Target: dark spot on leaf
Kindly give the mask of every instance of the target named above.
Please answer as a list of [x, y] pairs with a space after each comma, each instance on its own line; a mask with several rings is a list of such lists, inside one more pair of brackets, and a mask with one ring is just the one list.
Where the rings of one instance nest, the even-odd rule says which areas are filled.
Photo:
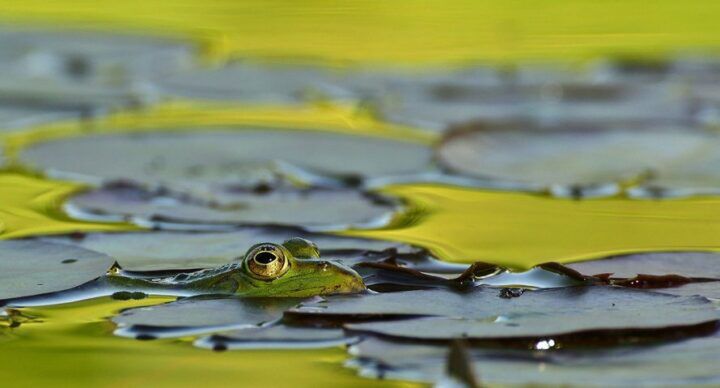
[[500, 290], [499, 297], [501, 298], [508, 299], [515, 298], [521, 296], [524, 292], [525, 290], [521, 288], [503, 288]]

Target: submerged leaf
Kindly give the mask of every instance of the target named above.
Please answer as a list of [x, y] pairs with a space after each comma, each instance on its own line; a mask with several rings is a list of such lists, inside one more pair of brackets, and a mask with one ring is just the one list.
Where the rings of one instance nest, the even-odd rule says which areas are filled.
[[461, 294], [440, 289], [355, 296], [328, 297], [327, 303], [311, 303], [289, 310], [285, 316], [302, 320], [335, 320], [342, 322], [373, 319], [421, 318], [386, 322], [374, 322], [345, 324], [348, 329], [410, 339], [445, 340], [456, 338], [489, 339], [525, 339], [576, 333], [610, 333], [614, 332], [662, 329], [675, 326], [686, 327], [717, 321], [720, 317], [710, 301], [701, 297], [680, 297], [644, 291], [603, 286], [591, 286], [527, 291], [517, 298], [500, 298], [497, 288], [478, 287]]
[[447, 168], [457, 173], [482, 178], [491, 178], [522, 183], [531, 188], [558, 185], [572, 188], [588, 186], [628, 182], [663, 189], [662, 195], [717, 192], [720, 188], [720, 175], [714, 167], [720, 160], [720, 136], [712, 132], [686, 128], [648, 128], [614, 127], [544, 128], [528, 123], [520, 123], [504, 128], [479, 128], [472, 130], [461, 130], [451, 134], [445, 139], [438, 152], [439, 161]]
[[[149, 191], [134, 185], [109, 185], [109, 186], [80, 194], [70, 199], [67, 206], [75, 218], [88, 219], [106, 218], [110, 220], [119, 218], [137, 222], [142, 225], [166, 223], [165, 228], [171, 228], [171, 224], [220, 224], [237, 226], [242, 225], [283, 225], [310, 228], [333, 228], [351, 226], [363, 227], [381, 225], [387, 222], [397, 206], [391, 201], [352, 190], [333, 189], [283, 190], [264, 194], [242, 191], [232, 195], [232, 203], [218, 204], [187, 197], [177, 196], [161, 191]], [[192, 226], [185, 226], [181, 229], [192, 229]]]
[[173, 270], [205, 268], [226, 264], [244, 255], [252, 245], [262, 242], [272, 242], [279, 243], [293, 237], [307, 238], [317, 244], [324, 258], [337, 259], [352, 265], [357, 260], [371, 260], [368, 254], [392, 250], [401, 254], [414, 253], [419, 250], [403, 244], [387, 241], [345, 237], [300, 231], [295, 229], [281, 228], [246, 227], [235, 231], [221, 232], [198, 232], [160, 231], [129, 233], [97, 233], [78, 236], [56, 237], [49, 237], [44, 240], [75, 245], [107, 254], [115, 258], [123, 269], [131, 271]]
[[431, 153], [428, 147], [418, 144], [374, 137], [346, 135], [327, 132], [291, 130], [253, 129], [243, 129], [194, 132], [159, 132], [129, 135], [125, 134], [83, 137], [59, 140], [38, 144], [26, 149], [20, 157], [23, 162], [57, 175], [68, 175], [94, 183], [126, 179], [155, 187], [162, 186], [177, 191], [210, 196], [227, 187], [251, 189], [260, 184], [272, 184], [278, 175], [291, 177], [295, 180], [304, 180], [314, 175], [329, 178], [356, 179], [415, 173], [425, 170], [430, 163]]
[[80, 248], [66, 245], [35, 241], [0, 241], [0, 300], [17, 298], [37, 295], [67, 290], [84, 284], [106, 274], [114, 262], [112, 258], [103, 254]]

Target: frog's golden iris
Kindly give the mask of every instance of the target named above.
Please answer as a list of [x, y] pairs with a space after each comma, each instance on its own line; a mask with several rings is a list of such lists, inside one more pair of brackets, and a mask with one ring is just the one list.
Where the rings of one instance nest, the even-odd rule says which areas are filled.
[[282, 246], [274, 244], [264, 243], [255, 246], [249, 250], [243, 262], [249, 274], [259, 279], [266, 280], [270, 280], [275, 279], [285, 274], [290, 267], [289, 263], [283, 251]]

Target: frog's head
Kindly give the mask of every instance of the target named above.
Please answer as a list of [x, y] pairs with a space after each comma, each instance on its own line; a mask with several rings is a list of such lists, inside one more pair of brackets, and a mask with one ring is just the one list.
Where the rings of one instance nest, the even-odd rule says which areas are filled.
[[362, 279], [355, 271], [341, 264], [321, 259], [317, 245], [305, 239], [293, 238], [281, 244], [265, 243], [257, 244], [250, 248], [243, 259], [242, 268], [252, 284], [251, 290], [247, 291], [247, 296], [288, 297], [306, 297], [318, 295], [357, 293], [366, 289]]

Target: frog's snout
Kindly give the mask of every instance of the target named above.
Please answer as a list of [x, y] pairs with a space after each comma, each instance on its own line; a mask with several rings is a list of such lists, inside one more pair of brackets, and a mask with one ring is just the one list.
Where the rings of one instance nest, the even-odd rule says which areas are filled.
[[330, 276], [334, 279], [333, 284], [329, 285], [322, 294], [326, 295], [331, 294], [347, 294], [358, 293], [367, 289], [361, 276], [356, 271], [345, 265], [335, 262], [323, 261], [322, 263], [323, 271], [327, 271]]

